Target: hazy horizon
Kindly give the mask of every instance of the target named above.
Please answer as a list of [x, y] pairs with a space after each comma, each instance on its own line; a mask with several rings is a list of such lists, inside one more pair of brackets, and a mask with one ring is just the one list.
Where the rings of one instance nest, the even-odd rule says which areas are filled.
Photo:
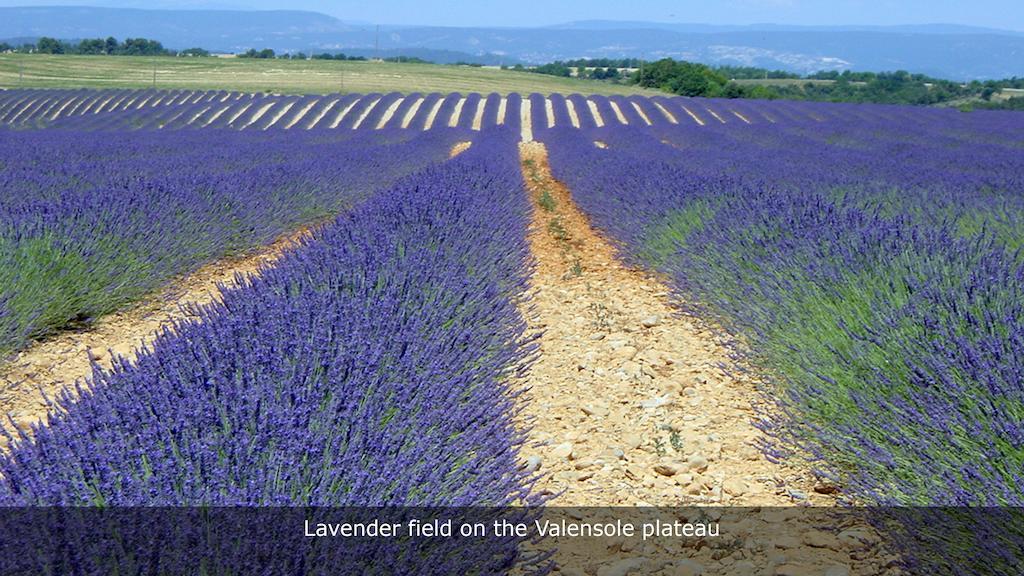
[[714, 3], [687, 1], [655, 0], [646, 2], [643, 8], [628, 7], [615, 0], [590, 0], [586, 2], [552, 2], [548, 0], [519, 0], [515, 2], [472, 2], [468, 0], [388, 0], [371, 3], [350, 1], [298, 0], [283, 3], [278, 0], [254, 0], [246, 2], [227, 0], [156, 1], [116, 0], [0, 1], [2, 7], [83, 6], [153, 9], [309, 10], [324, 13], [348, 22], [393, 25], [478, 26], [538, 27], [583, 20], [644, 21], [663, 23], [729, 25], [772, 24], [802, 26], [879, 26], [948, 24], [983, 27], [1024, 32], [1024, 7], [1016, 0], [989, 0], [968, 4], [947, 0], [870, 1], [856, 0], [823, 1], [815, 0], [730, 0]]

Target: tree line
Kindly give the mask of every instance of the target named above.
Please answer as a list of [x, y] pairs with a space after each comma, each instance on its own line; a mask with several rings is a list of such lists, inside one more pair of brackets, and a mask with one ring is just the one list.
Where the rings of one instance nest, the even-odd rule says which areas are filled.
[[[824, 71], [806, 75], [780, 70], [770, 70], [756, 67], [722, 66], [714, 67], [703, 64], [666, 58], [651, 62], [634, 59], [581, 59], [555, 62], [533, 67], [516, 66], [511, 69], [565, 77], [574, 77], [633, 84], [685, 96], [704, 97], [803, 100], [841, 102], [862, 102], [921, 105], [962, 104], [971, 107], [994, 109], [1000, 108], [1021, 109], [1023, 97], [997, 101], [992, 98], [1003, 90], [1024, 88], [1024, 77], [963, 83], [903, 71], [887, 72]], [[756, 80], [784, 80], [779, 83], [760, 83]]]
[[166, 49], [159, 41], [143, 38], [127, 38], [122, 42], [113, 37], [84, 39], [74, 42], [48, 37], [41, 37], [37, 41], [14, 46], [6, 42], [0, 42], [0, 52], [52, 54], [105, 55], [130, 56], [208, 56], [209, 52], [201, 48], [192, 48], [179, 51]]

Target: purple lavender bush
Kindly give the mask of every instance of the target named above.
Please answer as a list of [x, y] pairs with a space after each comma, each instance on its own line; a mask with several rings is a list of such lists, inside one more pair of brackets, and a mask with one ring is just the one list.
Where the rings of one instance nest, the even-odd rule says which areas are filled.
[[[517, 466], [517, 450], [524, 438], [513, 422], [519, 410], [510, 381], [525, 369], [532, 350], [516, 307], [528, 274], [527, 204], [510, 131], [490, 130], [466, 153], [439, 166], [429, 167], [361, 203], [258, 275], [239, 279], [243, 286], [223, 291], [221, 300], [198, 310], [199, 319], [180, 322], [141, 353], [136, 363], [118, 362], [110, 372], [95, 367], [93, 379], [58, 400], [58, 411], [30, 435], [19, 435], [10, 454], [0, 455], [0, 506], [189, 506], [196, 507], [499, 506], [532, 502], [531, 477]], [[300, 574], [339, 568], [347, 573], [502, 573], [521, 560], [517, 539], [437, 540], [429, 545], [381, 540], [339, 549], [305, 540], [301, 538], [278, 567]], [[82, 555], [96, 542], [71, 542], [72, 553], [15, 556], [14, 561], [76, 562], [81, 574], [104, 573], [112, 554]], [[248, 566], [260, 555], [251, 547], [277, 545], [258, 537], [233, 553], [210, 558], [213, 573]], [[145, 558], [115, 554], [122, 573], [136, 569]], [[194, 538], [188, 530], [168, 538]]]
[[[810, 456], [821, 474], [838, 480], [852, 503], [923, 506], [1020, 506], [1024, 501], [1024, 436], [1021, 422], [1024, 411], [1024, 268], [1020, 256], [1024, 158], [1019, 152], [1024, 117], [1008, 114], [961, 114], [955, 111], [911, 110], [894, 116], [892, 107], [836, 107], [851, 116], [822, 120], [821, 105], [785, 108], [788, 123], [771, 103], [759, 103], [777, 122], [687, 124], [577, 131], [555, 129], [545, 134], [555, 175], [569, 184], [577, 201], [634, 264], [652, 266], [669, 276], [685, 306], [720, 323], [739, 339], [740, 348], [770, 379], [761, 424], [776, 440], [766, 448], [773, 459]], [[1002, 539], [985, 539], [995, 515], [982, 512], [957, 518], [946, 535], [955, 540], [907, 555], [933, 573], [1013, 573], [1005, 558], [1024, 558], [1024, 530], [1008, 531]], [[609, 149], [593, 146], [599, 138]]]
[[427, 164], [444, 160], [451, 145], [468, 137], [453, 130], [437, 130], [427, 134], [409, 131], [291, 131], [269, 132], [212, 130], [78, 132], [73, 130], [4, 131], [0, 146], [5, 168], [0, 174], [0, 357], [51, 331], [95, 319], [154, 289], [175, 275], [186, 273], [211, 260], [239, 253], [272, 241], [281, 234], [336, 213]]

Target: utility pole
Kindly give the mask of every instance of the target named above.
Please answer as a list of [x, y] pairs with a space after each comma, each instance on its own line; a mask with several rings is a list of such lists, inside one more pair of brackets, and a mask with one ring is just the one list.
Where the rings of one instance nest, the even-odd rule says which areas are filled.
[[375, 55], [375, 60], [380, 61], [379, 50], [379, 31], [380, 27], [379, 24], [376, 26], [375, 41], [375, 49], [374, 47]]
[[152, 86], [155, 90], [156, 84], [156, 60], [154, 59], [152, 65], [153, 63], [152, 74]]
[[24, 61], [21, 59], [19, 59], [19, 84], [23, 84], [23, 75]]

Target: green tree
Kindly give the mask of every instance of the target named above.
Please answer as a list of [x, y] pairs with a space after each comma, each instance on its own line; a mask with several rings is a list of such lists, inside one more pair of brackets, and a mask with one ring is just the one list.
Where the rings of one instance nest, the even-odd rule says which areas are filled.
[[61, 54], [65, 53], [65, 47], [63, 43], [56, 39], [48, 37], [41, 37], [36, 45], [36, 52], [46, 54]]
[[724, 89], [728, 81], [726, 77], [705, 65], [682, 61], [676, 61], [667, 58], [643, 66], [643, 72], [636, 75], [636, 80], [641, 86], [657, 88], [666, 91], [685, 96], [717, 96], [724, 93]]
[[80, 41], [76, 48], [76, 52], [79, 54], [85, 54], [96, 55], [105, 54], [105, 43], [103, 39], [96, 38], [98, 39], [85, 39]]

